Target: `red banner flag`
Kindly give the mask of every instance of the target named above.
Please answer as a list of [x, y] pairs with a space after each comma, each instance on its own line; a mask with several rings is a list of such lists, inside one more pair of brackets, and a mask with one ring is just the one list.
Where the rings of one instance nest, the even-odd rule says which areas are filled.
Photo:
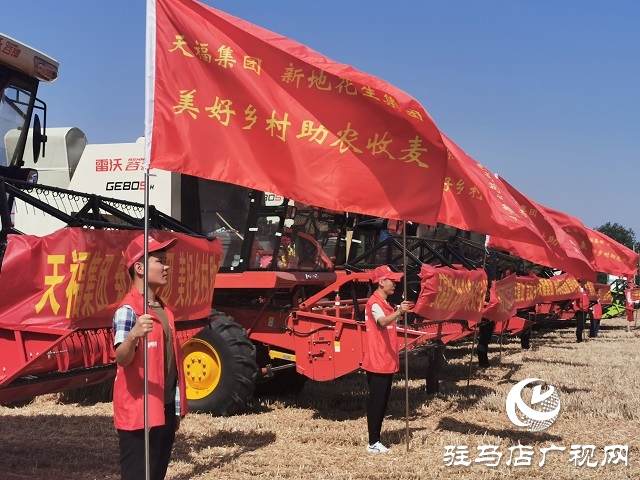
[[[538, 282], [539, 294], [539, 302], [549, 303], [575, 299], [579, 298], [581, 293], [579, 281], [572, 274], [562, 274], [547, 278], [539, 278]], [[589, 295], [593, 295], [595, 300], [595, 288], [593, 282], [585, 282], [585, 289]]]
[[432, 320], [466, 319], [470, 324], [477, 323], [481, 320], [488, 282], [485, 270], [458, 270], [448, 267], [436, 267], [429, 265], [423, 265], [420, 272], [421, 282], [421, 290], [413, 311], [425, 318]]
[[502, 179], [497, 177], [485, 167], [472, 158], [446, 136], [441, 134], [448, 151], [448, 160], [443, 191], [443, 199], [437, 221], [465, 230], [486, 234], [499, 239], [508, 239], [507, 243], [497, 240], [492, 244], [522, 258], [535, 263], [585, 275], [596, 278], [587, 260], [579, 258], [581, 253], [564, 252], [563, 248], [575, 249], [564, 244], [570, 238], [537, 212], [538, 207]]
[[[516, 305], [518, 309], [527, 308], [543, 303], [550, 303], [579, 298], [581, 292], [578, 280], [572, 274], [566, 274], [556, 275], [549, 278], [542, 278], [531, 274], [527, 276], [520, 276], [516, 278]], [[590, 282], [586, 282], [585, 287], [591, 299], [597, 299], [595, 285]]]
[[489, 302], [485, 307], [483, 313], [483, 317], [496, 322], [505, 322], [515, 315], [517, 310], [516, 305], [516, 274], [512, 274], [502, 279], [493, 282], [489, 290], [490, 296]]
[[612, 305], [613, 301], [611, 290], [611, 287], [607, 284], [595, 284], [596, 294], [597, 298], [602, 305]]
[[539, 278], [532, 274], [525, 276], [519, 276], [516, 278], [515, 297], [516, 308], [521, 309], [534, 306], [540, 302]]
[[[43, 237], [24, 235], [9, 235], [0, 275], [0, 291], [11, 292], [11, 298], [5, 297], [0, 305], [0, 327], [16, 329], [21, 326], [43, 325], [67, 328], [92, 328], [109, 327], [117, 304], [130, 289], [131, 279], [124, 264], [123, 251], [139, 231], [118, 231], [65, 228]], [[215, 279], [222, 255], [222, 248], [219, 238], [212, 242], [172, 232], [151, 231], [151, 235], [160, 240], [178, 237], [178, 244], [167, 252], [167, 260], [170, 267], [169, 283], [160, 289], [159, 294], [172, 308], [178, 320], [205, 318], [209, 315]]]
[[569, 235], [576, 241], [585, 257], [589, 260], [596, 271], [621, 276], [629, 274], [635, 275], [638, 265], [639, 254], [598, 231], [587, 228], [580, 220], [565, 213], [544, 207], [546, 213]]
[[640, 301], [640, 288], [631, 288], [625, 290], [625, 296], [627, 303], [632, 303]]
[[501, 179], [506, 191], [518, 202], [520, 214], [528, 216], [539, 232], [544, 242], [526, 242], [512, 236], [491, 236], [488, 245], [493, 248], [504, 250], [536, 263], [573, 274], [577, 278], [594, 281], [596, 277], [595, 271], [588, 259], [583, 255], [577, 243], [548, 215], [543, 208], [513, 187], [503, 179]]
[[496, 327], [493, 334], [498, 334], [507, 331], [513, 334], [517, 334], [521, 332], [526, 328], [534, 324], [534, 322], [529, 320], [524, 319], [519, 317], [514, 316], [503, 322], [496, 323]]
[[597, 270], [606, 273], [622, 276], [635, 275], [638, 269], [639, 254], [602, 233], [592, 229], [586, 229], [592, 246], [594, 263]]
[[152, 98], [152, 119], [147, 114], [147, 137], [151, 139], [150, 166], [270, 192], [319, 207], [432, 224], [436, 223], [446, 162], [446, 152], [438, 129], [424, 108], [411, 96], [380, 79], [329, 59], [301, 44], [192, 0], [151, 0], [153, 6], [147, 26], [154, 35], [152, 65], [147, 65], [147, 76], [153, 79], [153, 91], [146, 94]]
[[448, 159], [443, 190], [443, 198], [438, 217], [438, 222], [468, 231], [531, 242], [544, 241], [527, 214], [520, 212], [520, 205], [508, 192], [500, 179], [481, 164], [468, 155], [443, 133], [442, 137], [448, 152]]

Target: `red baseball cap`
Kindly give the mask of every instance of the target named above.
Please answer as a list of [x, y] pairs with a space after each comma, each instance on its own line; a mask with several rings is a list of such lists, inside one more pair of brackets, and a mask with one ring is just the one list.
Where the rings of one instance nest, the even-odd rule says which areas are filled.
[[374, 269], [371, 276], [371, 282], [376, 283], [383, 280], [389, 279], [395, 282], [399, 281], [403, 276], [402, 272], [397, 273], [392, 271], [388, 265], [384, 265], [378, 267]]
[[[124, 259], [126, 268], [128, 269], [144, 256], [144, 241], [145, 239], [144, 234], [141, 234], [131, 241], [124, 253]], [[148, 251], [149, 253], [161, 250], [167, 250], [174, 246], [177, 243], [178, 239], [174, 238], [161, 242], [150, 236], [148, 238]]]

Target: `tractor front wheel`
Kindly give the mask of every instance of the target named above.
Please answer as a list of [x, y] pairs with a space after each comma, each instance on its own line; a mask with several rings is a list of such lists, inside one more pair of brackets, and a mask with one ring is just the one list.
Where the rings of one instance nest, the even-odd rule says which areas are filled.
[[248, 338], [245, 330], [228, 315], [215, 316], [211, 323], [182, 345], [189, 410], [210, 413], [217, 416], [231, 416], [246, 407], [247, 401], [253, 393], [258, 369], [255, 358], [255, 347]]

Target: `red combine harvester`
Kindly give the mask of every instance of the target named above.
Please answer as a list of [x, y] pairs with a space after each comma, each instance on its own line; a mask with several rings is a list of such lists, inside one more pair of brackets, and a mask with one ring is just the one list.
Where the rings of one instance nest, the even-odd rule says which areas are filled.
[[[406, 244], [386, 220], [324, 210], [247, 188], [160, 171], [150, 186], [162, 191], [161, 208], [150, 207], [149, 225], [161, 235], [180, 235], [192, 250], [176, 261], [172, 276], [178, 279], [170, 294], [177, 295], [195, 287], [200, 294], [182, 302], [187, 315], [176, 319], [184, 355], [190, 408], [227, 416], [242, 409], [257, 387], [264, 393], [299, 392], [307, 378], [320, 381], [331, 380], [360, 369], [365, 347], [364, 305], [371, 292], [368, 271], [384, 263], [399, 271], [406, 263], [408, 290], [397, 289], [395, 299], [421, 300], [425, 268], [441, 268], [446, 281], [438, 282], [427, 305], [438, 306], [446, 316], [424, 314], [428, 309], [410, 315], [407, 333], [408, 349], [421, 347], [439, 350], [444, 344], [472, 335], [478, 323], [467, 316], [468, 305], [457, 302], [470, 284], [477, 287], [472, 314], [480, 317], [487, 292], [487, 276], [494, 281], [516, 271], [526, 273], [531, 264], [494, 252], [488, 255], [483, 244], [460, 238], [431, 238], [433, 228], [418, 236], [419, 225], [407, 225]], [[78, 129], [64, 130], [64, 156], [59, 156], [54, 137], [48, 139], [53, 154], [37, 166], [41, 146], [47, 141], [33, 108], [46, 112], [46, 104], [36, 99], [38, 81], [52, 81], [57, 75], [57, 62], [7, 37], [0, 36], [3, 45], [13, 45], [15, 56], [0, 57], [0, 116], [6, 161], [0, 172], [0, 253], [3, 257], [0, 285], [5, 285], [0, 305], [0, 403], [13, 402], [40, 394], [82, 387], [108, 380], [115, 375], [109, 306], [124, 294], [107, 283], [101, 287], [110, 300], [93, 313], [50, 314], [11, 292], [21, 290], [14, 282], [17, 237], [22, 236], [26, 245], [40, 242], [32, 234], [42, 235], [42, 269], [51, 268], [52, 238], [84, 238], [97, 231], [83, 258], [64, 265], [67, 275], [56, 287], [62, 295], [76, 288], [91, 288], [78, 280], [91, 277], [90, 258], [108, 250], [116, 259], [131, 235], [144, 227], [143, 206], [129, 199], [140, 194], [142, 143], [130, 144], [117, 151], [87, 147]], [[36, 292], [44, 299], [51, 270], [38, 270]], [[214, 255], [210, 241], [221, 241], [222, 257]], [[518, 331], [526, 327], [515, 320], [504, 328]], [[404, 349], [405, 329], [398, 328], [398, 342]], [[31, 129], [33, 139], [30, 153], [27, 132]], [[437, 378], [437, 371], [427, 371], [427, 379]], [[50, 185], [36, 184], [38, 176]], [[106, 198], [105, 192], [122, 198]], [[471, 274], [479, 281], [467, 281]], [[67, 239], [66, 248], [74, 255]], [[209, 287], [207, 299], [202, 294]]]
[[[15, 402], [39, 395], [98, 383], [115, 375], [113, 336], [110, 317], [117, 301], [128, 288], [126, 275], [121, 260], [122, 250], [143, 226], [141, 205], [38, 185], [38, 169], [24, 165], [25, 151], [29, 150], [32, 164], [38, 161], [46, 143], [46, 104], [36, 97], [40, 81], [51, 82], [57, 78], [58, 63], [49, 57], [11, 38], [0, 34], [0, 124], [2, 143], [0, 150], [0, 257], [2, 261], [0, 311], [0, 403]], [[175, 257], [178, 273], [173, 291], [167, 291], [169, 298], [189, 296], [189, 301], [178, 300], [186, 307], [180, 326], [185, 341], [211, 325], [208, 318], [214, 280], [221, 258], [220, 242], [211, 242], [174, 219], [151, 208], [150, 221], [152, 228], [182, 233], [182, 254]], [[43, 237], [25, 236], [15, 223], [20, 215], [30, 215], [36, 223], [66, 225], [70, 228]], [[198, 282], [196, 289], [180, 278], [182, 268], [188, 272], [206, 267], [208, 274], [204, 282]], [[39, 115], [33, 111], [42, 112], [45, 128], [43, 132]]]
[[[152, 229], [220, 239], [223, 247], [222, 260], [205, 272], [217, 285], [210, 318], [185, 318], [178, 322], [185, 358], [189, 402], [193, 409], [229, 416], [242, 408], [260, 382], [273, 391], [299, 390], [305, 379], [330, 380], [359, 369], [366, 346], [363, 307], [370, 292], [367, 270], [383, 263], [401, 265], [397, 236], [375, 246], [382, 230], [345, 213], [329, 212], [245, 188], [178, 175], [180, 184], [179, 221], [151, 207], [149, 220]], [[55, 80], [58, 66], [54, 60], [12, 39], [2, 36], [3, 45], [12, 47], [14, 54], [0, 58], [0, 71], [5, 162], [0, 179], [3, 266], [0, 283], [11, 286], [17, 240], [23, 224], [54, 232], [45, 235], [43, 267], [39, 295], [46, 297], [49, 267], [69, 269], [55, 287], [67, 293], [73, 288], [83, 288], [81, 276], [91, 255], [101, 250], [100, 237], [87, 247], [86, 256], [63, 265], [50, 265], [52, 237], [86, 238], [86, 230], [127, 231], [143, 229], [143, 208], [141, 204], [37, 183], [36, 163], [47, 139], [33, 110], [40, 108], [46, 119], [46, 105], [36, 98], [38, 82]], [[88, 316], [44, 314], [44, 310], [20, 303], [22, 296], [10, 294], [5, 288], [0, 309], [0, 402], [12, 402], [42, 394], [94, 384], [110, 378], [115, 374], [109, 307]], [[409, 347], [460, 338], [472, 332], [465, 321], [424, 322], [408, 330]], [[435, 259], [438, 264], [451, 263], [424, 239], [414, 239], [409, 267], [414, 282], [421, 264]], [[107, 182], [115, 192], [139, 184], [140, 171], [133, 180]], [[200, 266], [188, 264], [189, 282], [202, 283]], [[29, 129], [33, 128], [30, 165], [26, 168], [24, 161]], [[78, 158], [63, 176], [71, 180], [83, 167]], [[27, 246], [39, 241], [32, 236], [24, 236]], [[398, 341], [404, 345], [404, 331], [399, 331]], [[43, 178], [50, 173], [48, 167], [41, 172]]]

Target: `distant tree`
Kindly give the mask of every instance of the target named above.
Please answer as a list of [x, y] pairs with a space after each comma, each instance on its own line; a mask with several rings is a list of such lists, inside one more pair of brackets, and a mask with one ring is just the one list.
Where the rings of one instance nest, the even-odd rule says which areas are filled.
[[594, 229], [608, 236], [623, 245], [633, 250], [636, 245], [636, 238], [635, 233], [632, 228], [627, 228], [617, 223], [612, 223], [608, 222]]

